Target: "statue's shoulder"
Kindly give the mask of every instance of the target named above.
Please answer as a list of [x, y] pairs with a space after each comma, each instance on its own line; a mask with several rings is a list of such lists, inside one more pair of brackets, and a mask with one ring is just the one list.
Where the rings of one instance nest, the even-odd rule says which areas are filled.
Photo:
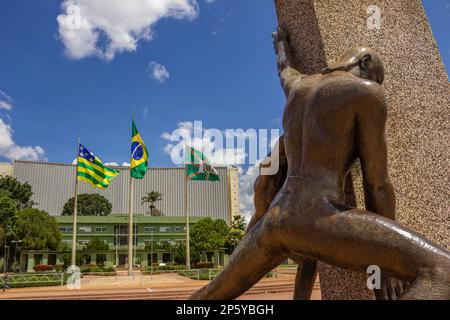
[[381, 85], [376, 82], [369, 80], [357, 77], [347, 72], [338, 71], [328, 74], [322, 76], [319, 80], [317, 84], [317, 90], [323, 89], [326, 91], [332, 90], [333, 91], [339, 91], [348, 96], [352, 96], [359, 97], [363, 96], [368, 98], [372, 97], [379, 100], [384, 102], [385, 98], [385, 93], [384, 89]]

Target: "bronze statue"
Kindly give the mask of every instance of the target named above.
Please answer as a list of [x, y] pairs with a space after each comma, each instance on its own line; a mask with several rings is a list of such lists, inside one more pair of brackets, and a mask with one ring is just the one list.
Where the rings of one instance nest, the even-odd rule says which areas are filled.
[[[260, 165], [260, 173], [262, 169], [271, 165], [273, 161], [273, 157], [278, 157], [279, 168], [276, 174], [272, 175], [259, 175], [255, 181], [254, 186], [254, 203], [255, 211], [247, 227], [247, 234], [252, 228], [267, 212], [273, 200], [281, 189], [287, 177], [287, 160], [284, 145], [284, 136], [281, 136], [273, 150], [279, 153], [274, 154], [270, 153], [265, 160]], [[297, 274], [295, 282], [294, 300], [310, 300], [317, 273], [317, 261], [300, 257], [292, 257], [298, 265]]]
[[[265, 275], [287, 258], [295, 260], [320, 261], [343, 268], [363, 272], [371, 265], [379, 266], [384, 275], [410, 283], [400, 295], [400, 299], [450, 299], [450, 252], [393, 221], [395, 206], [394, 191], [388, 175], [385, 127], [387, 111], [384, 91], [381, 85], [384, 79], [384, 68], [380, 56], [373, 50], [366, 48], [356, 48], [348, 51], [337, 64], [325, 69], [320, 74], [305, 75], [294, 69], [292, 55], [286, 34], [280, 29], [274, 36], [281, 82], [288, 98], [283, 117], [284, 137], [284, 147], [287, 161], [287, 176], [281, 188], [273, 200], [268, 211], [252, 227], [231, 256], [228, 264], [216, 279], [192, 295], [190, 299], [233, 299], [244, 293]], [[357, 158], [361, 163], [367, 211], [346, 207], [344, 203], [344, 181]]]
[[[260, 174], [255, 181], [254, 186], [254, 202], [255, 212], [250, 221], [247, 228], [247, 232], [265, 215], [275, 197], [281, 189], [286, 179], [287, 173], [287, 160], [284, 148], [284, 136], [281, 136], [274, 150], [279, 153], [274, 154], [270, 153], [264, 161], [260, 165]], [[298, 257], [293, 257], [298, 265], [297, 274], [295, 281], [294, 300], [310, 300], [317, 273], [317, 261]], [[375, 296], [377, 300], [394, 300], [402, 293], [407, 283], [387, 276], [383, 275], [381, 280], [381, 288], [374, 290]], [[261, 174], [264, 168], [270, 167], [274, 160], [274, 157], [278, 157], [279, 169], [275, 175], [267, 175]], [[393, 214], [390, 218], [394, 220]]]
[[[274, 148], [275, 154], [270, 153], [265, 160], [260, 165], [260, 174], [255, 181], [254, 186], [254, 203], [255, 211], [247, 227], [247, 234], [258, 221], [262, 219], [269, 209], [272, 202], [275, 197], [281, 189], [286, 179], [287, 175], [288, 167], [286, 155], [284, 147], [284, 136], [281, 136], [277, 142], [277, 144]], [[291, 258], [298, 264], [297, 275], [295, 281], [294, 300], [310, 300], [317, 273], [317, 261], [296, 256]], [[276, 174], [272, 175], [265, 175], [261, 174], [263, 168], [268, 167], [273, 163], [274, 157], [278, 157], [279, 168]]]

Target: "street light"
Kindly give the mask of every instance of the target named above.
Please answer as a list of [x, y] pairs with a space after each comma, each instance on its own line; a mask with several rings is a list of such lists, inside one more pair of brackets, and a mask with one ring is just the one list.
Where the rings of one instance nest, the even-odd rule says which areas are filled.
[[22, 240], [13, 240], [10, 242], [14, 244], [14, 261], [13, 265], [15, 266], [17, 261], [16, 262], [17, 250], [17, 244], [21, 243], [24, 241]]
[[6, 251], [9, 251], [9, 246], [6, 245], [6, 241], [5, 239], [4, 252], [5, 255], [4, 260], [4, 274], [6, 275], [7, 270], [8, 258], [8, 253], [10, 253]]

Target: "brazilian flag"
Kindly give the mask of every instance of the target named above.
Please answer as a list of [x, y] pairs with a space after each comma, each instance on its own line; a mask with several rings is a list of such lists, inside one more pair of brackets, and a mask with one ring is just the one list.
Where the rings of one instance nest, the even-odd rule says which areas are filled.
[[136, 127], [135, 123], [133, 118], [132, 123], [132, 135], [131, 158], [131, 176], [136, 179], [143, 179], [148, 168], [148, 152], [146, 147]]
[[91, 152], [86, 149], [83, 145], [79, 144], [79, 150], [77, 160], [77, 181], [83, 181], [87, 182], [94, 188], [107, 188], [112, 180], [119, 174], [118, 170], [107, 168], [102, 162], [102, 161]]
[[186, 171], [187, 176], [190, 180], [205, 181], [220, 181], [220, 177], [216, 169], [212, 165], [210, 161], [203, 153], [196, 149], [188, 146], [186, 148]]

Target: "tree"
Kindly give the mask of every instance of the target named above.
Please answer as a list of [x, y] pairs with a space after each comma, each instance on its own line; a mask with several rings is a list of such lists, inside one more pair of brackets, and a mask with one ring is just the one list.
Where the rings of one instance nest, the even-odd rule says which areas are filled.
[[160, 201], [164, 199], [162, 199], [162, 194], [156, 191], [151, 191], [146, 194], [141, 200], [141, 204], [143, 205], [146, 203], [150, 204], [149, 205], [149, 211], [146, 213], [152, 216], [161, 216], [163, 215], [161, 211], [157, 209], [155, 205], [156, 201]]
[[16, 228], [16, 234], [17, 238], [22, 240], [20, 248], [28, 250], [56, 250], [61, 244], [61, 235], [59, 230], [59, 226], [55, 218], [51, 216], [46, 212], [31, 208], [27, 208], [17, 213]]
[[229, 232], [226, 242], [226, 247], [228, 248], [228, 252], [231, 254], [240, 242], [245, 235], [246, 224], [245, 220], [246, 219], [239, 215], [235, 215], [233, 218]]
[[[180, 243], [176, 246], [174, 254], [174, 260], [176, 264], [181, 265], [185, 265], [186, 263], [186, 247], [185, 243]], [[190, 259], [191, 265], [195, 265], [196, 263], [200, 262], [201, 258], [200, 253], [195, 246], [191, 243], [190, 246]]]
[[211, 218], [206, 218], [197, 222], [191, 229], [190, 236], [193, 246], [200, 252], [204, 250], [214, 250], [222, 248], [225, 246], [226, 240], [229, 233], [229, 228], [224, 220], [220, 219], [216, 220], [212, 220]]
[[0, 226], [2, 229], [2, 234], [3, 238], [12, 234], [14, 230], [14, 225], [16, 217], [17, 207], [18, 206], [16, 201], [8, 197], [4, 192], [0, 192]]
[[109, 245], [102, 240], [98, 238], [95, 238], [95, 239], [89, 242], [84, 248], [84, 252], [97, 252], [95, 253], [105, 252], [109, 250]]
[[[33, 194], [32, 190], [31, 185], [27, 183], [23, 183], [19, 182], [16, 178], [9, 176], [2, 175], [0, 178], [0, 190], [5, 190], [9, 193], [9, 197], [14, 200], [15, 200], [19, 210], [27, 208], [31, 208], [35, 203], [31, 199]], [[0, 194], [4, 194], [5, 191], [1, 191]]]
[[[99, 266], [103, 266], [106, 260], [106, 256], [105, 253], [110, 250], [109, 249], [109, 245], [104, 241], [98, 238], [95, 238], [95, 239], [91, 241], [84, 247], [83, 252], [88, 253], [97, 253], [95, 263]], [[93, 263], [92, 260], [91, 263]]]
[[4, 240], [5, 234], [3, 229], [0, 225], [0, 248], [4, 246]]
[[[97, 194], [79, 194], [77, 204], [78, 204], [77, 211], [78, 215], [83, 216], [106, 216], [110, 214], [112, 209], [112, 205], [106, 198], [101, 195]], [[73, 215], [74, 205], [74, 197], [71, 197], [66, 203], [63, 208], [62, 215]]]

